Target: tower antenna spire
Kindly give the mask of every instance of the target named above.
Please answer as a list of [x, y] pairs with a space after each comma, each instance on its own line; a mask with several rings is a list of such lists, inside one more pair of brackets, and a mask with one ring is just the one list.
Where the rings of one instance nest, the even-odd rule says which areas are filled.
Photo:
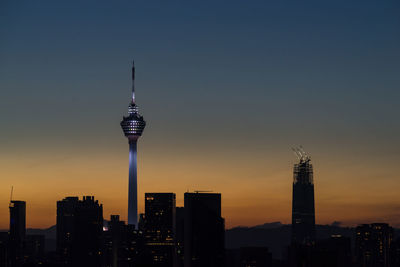
[[132, 103], [135, 104], [135, 71], [134, 60], [132, 60]]

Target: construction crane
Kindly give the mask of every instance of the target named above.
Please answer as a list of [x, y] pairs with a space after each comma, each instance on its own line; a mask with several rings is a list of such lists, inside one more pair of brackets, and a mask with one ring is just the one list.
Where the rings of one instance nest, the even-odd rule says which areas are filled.
[[13, 207], [12, 199], [13, 195], [13, 186], [11, 186], [11, 191], [10, 198], [9, 207]]
[[311, 159], [311, 157], [306, 153], [301, 145], [299, 147], [295, 147], [293, 148], [292, 146], [292, 149], [297, 158], [302, 162], [309, 162]]

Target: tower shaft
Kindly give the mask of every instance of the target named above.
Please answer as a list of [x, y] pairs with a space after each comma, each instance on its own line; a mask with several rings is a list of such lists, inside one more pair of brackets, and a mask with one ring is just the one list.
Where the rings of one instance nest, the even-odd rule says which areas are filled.
[[138, 219], [138, 210], [137, 205], [138, 207], [137, 194], [137, 139], [130, 139], [129, 142], [129, 180], [128, 203], [128, 224], [134, 225], [137, 229]]

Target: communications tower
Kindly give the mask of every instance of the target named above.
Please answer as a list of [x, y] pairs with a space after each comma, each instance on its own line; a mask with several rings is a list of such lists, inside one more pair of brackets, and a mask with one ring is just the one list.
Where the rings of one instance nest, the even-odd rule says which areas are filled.
[[128, 224], [135, 225], [136, 229], [138, 224], [137, 191], [137, 141], [142, 134], [145, 127], [146, 123], [143, 118], [138, 112], [138, 108], [135, 102], [135, 67], [133, 61], [132, 70], [132, 96], [131, 101], [128, 108], [128, 116], [126, 117], [124, 116], [120, 124], [125, 135], [128, 139], [129, 143], [129, 179], [128, 202]]

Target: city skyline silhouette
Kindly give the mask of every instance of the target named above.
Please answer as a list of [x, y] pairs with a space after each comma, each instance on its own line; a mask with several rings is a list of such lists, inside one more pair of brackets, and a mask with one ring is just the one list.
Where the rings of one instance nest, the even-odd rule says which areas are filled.
[[222, 193], [222, 215], [225, 219], [227, 229], [239, 226], [251, 226], [278, 221], [288, 225], [291, 220], [292, 165], [297, 162], [290, 148], [302, 144], [313, 157], [315, 182], [316, 224], [329, 224], [339, 220], [344, 226], [355, 226], [361, 223], [385, 222], [400, 228], [397, 162], [400, 148], [398, 114], [399, 29], [400, 23], [397, 18], [399, 4], [393, 1], [378, 4], [374, 2], [317, 4], [316, 0], [301, 4], [255, 2], [249, 5], [236, 1], [226, 4], [206, 2], [193, 5], [137, 3], [111, 6], [103, 1], [83, 4], [67, 3], [62, 6], [46, 1], [41, 3], [3, 3], [0, 75], [2, 98], [0, 171], [0, 229], [8, 229], [10, 188], [14, 185], [14, 199], [27, 201], [27, 228], [45, 228], [55, 225], [56, 201], [68, 196], [95, 195], [104, 205], [104, 217], [119, 213], [126, 222], [127, 210], [127, 159], [126, 140], [122, 137], [118, 123], [125, 111], [130, 85], [129, 74], [132, 57], [140, 67], [136, 77], [141, 110], [150, 123], [140, 145], [138, 197], [139, 213], [144, 212], [144, 193], [149, 192], [175, 192], [177, 205], [183, 206], [185, 191], [210, 190]]

